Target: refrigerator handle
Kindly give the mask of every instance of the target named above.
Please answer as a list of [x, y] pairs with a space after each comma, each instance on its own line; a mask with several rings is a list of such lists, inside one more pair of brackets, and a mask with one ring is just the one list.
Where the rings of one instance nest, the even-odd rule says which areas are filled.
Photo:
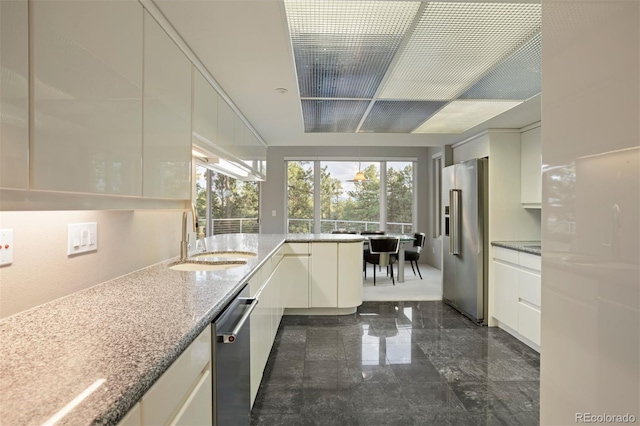
[[449, 255], [459, 255], [459, 247], [460, 219], [460, 202], [461, 190], [456, 189], [452, 189], [449, 193], [449, 203], [451, 212], [450, 217], [451, 217], [450, 234], [450, 240]]

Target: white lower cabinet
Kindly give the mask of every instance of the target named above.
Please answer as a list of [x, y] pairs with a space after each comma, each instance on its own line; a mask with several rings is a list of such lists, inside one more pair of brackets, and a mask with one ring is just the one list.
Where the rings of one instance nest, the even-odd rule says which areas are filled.
[[[258, 391], [263, 374], [283, 313], [281, 278], [282, 256], [279, 252], [260, 268], [249, 281], [251, 296], [258, 299], [258, 303], [250, 318], [250, 376], [251, 404], [252, 406]], [[257, 287], [257, 292], [252, 290]]]
[[118, 426], [175, 425], [211, 425], [213, 417], [212, 392], [211, 345], [211, 329], [209, 325], [185, 350], [120, 422]]
[[287, 308], [309, 308], [309, 291], [310, 269], [310, 243], [288, 243], [284, 245], [284, 256], [282, 262], [282, 271], [280, 275], [283, 302], [283, 306]]
[[539, 349], [540, 341], [541, 307], [541, 256], [495, 247], [494, 252], [493, 269], [494, 273], [493, 294], [494, 307], [493, 315], [506, 330], [512, 332], [515, 336], [526, 343], [532, 342]]
[[518, 323], [518, 268], [495, 261], [494, 262], [494, 316], [502, 323], [512, 328], [517, 329]]
[[362, 276], [363, 248], [361, 243], [338, 243], [338, 284], [337, 288], [338, 292], [338, 308], [345, 308], [359, 306], [362, 302], [363, 293]]
[[310, 272], [310, 300], [309, 307], [316, 308], [338, 307], [338, 244], [334, 243], [311, 243]]

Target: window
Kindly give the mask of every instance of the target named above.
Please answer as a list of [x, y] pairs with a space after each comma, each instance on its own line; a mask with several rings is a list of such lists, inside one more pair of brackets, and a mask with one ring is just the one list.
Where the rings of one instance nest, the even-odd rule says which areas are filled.
[[386, 228], [387, 232], [404, 234], [413, 233], [412, 213], [413, 199], [413, 188], [414, 174], [412, 162], [387, 162], [386, 184], [387, 192], [386, 202], [387, 208], [387, 224]]
[[432, 159], [432, 173], [433, 171], [432, 180], [433, 184], [432, 197], [432, 209], [433, 207], [432, 216], [434, 221], [433, 226], [433, 238], [439, 238], [442, 234], [441, 228], [442, 224], [442, 195], [441, 191], [442, 185], [441, 186], [442, 166], [442, 156], [438, 155]]
[[[380, 162], [324, 161], [320, 161], [321, 183], [320, 196], [321, 210], [321, 233], [328, 233], [340, 229], [357, 231], [368, 230], [380, 230]], [[367, 180], [360, 182], [354, 182], [353, 179], [357, 171], [362, 171]]]
[[254, 181], [242, 181], [199, 165], [196, 168], [196, 191], [197, 197], [196, 204], [199, 221], [199, 226], [205, 226], [206, 235], [211, 235], [235, 233], [259, 233], [259, 183]]
[[[381, 229], [391, 233], [413, 233], [414, 177], [414, 161], [334, 161], [314, 160], [316, 161], [287, 161], [288, 210], [287, 223], [288, 232], [312, 233], [317, 232], [327, 233], [337, 230], [360, 231]], [[357, 171], [363, 172], [365, 181], [353, 181]]]
[[314, 227], [314, 164], [310, 161], [288, 161], [287, 166], [287, 232], [294, 233], [313, 233]]

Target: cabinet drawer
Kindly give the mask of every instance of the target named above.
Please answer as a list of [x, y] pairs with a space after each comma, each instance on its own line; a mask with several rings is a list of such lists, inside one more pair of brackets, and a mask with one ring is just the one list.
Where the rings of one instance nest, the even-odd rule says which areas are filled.
[[210, 362], [211, 354], [211, 329], [209, 325], [189, 346], [151, 388], [143, 398], [141, 406], [142, 410], [142, 424], [156, 425], [165, 424], [170, 421], [183, 401], [191, 392], [199, 381], [203, 371]]
[[283, 249], [282, 253], [285, 255], [296, 254], [309, 254], [309, 243], [285, 243], [282, 248]]
[[518, 295], [519, 299], [524, 300], [539, 307], [541, 306], [541, 278], [538, 274], [522, 270], [519, 270], [518, 281]]
[[540, 256], [519, 252], [519, 262], [520, 266], [534, 270], [541, 271], [541, 258]]
[[519, 259], [517, 251], [500, 247], [494, 247], [494, 257], [495, 259], [511, 263], [518, 264]]
[[541, 311], [520, 302], [518, 306], [518, 332], [531, 341], [540, 346]]
[[210, 370], [206, 370], [200, 379], [195, 388], [174, 419], [171, 423], [171, 426], [190, 425], [210, 425], [213, 423], [212, 400], [212, 378]]

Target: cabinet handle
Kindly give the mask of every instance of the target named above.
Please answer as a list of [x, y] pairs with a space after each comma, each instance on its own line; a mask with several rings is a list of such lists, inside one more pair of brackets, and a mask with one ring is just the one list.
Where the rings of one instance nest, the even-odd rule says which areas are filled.
[[451, 213], [450, 245], [449, 250], [449, 255], [458, 255], [460, 250], [459, 246], [460, 216], [460, 200], [461, 190], [453, 189], [449, 191], [449, 197]]
[[230, 344], [235, 342], [238, 335], [244, 324], [248, 319], [251, 314], [259, 302], [257, 298], [249, 299], [243, 299], [245, 304], [249, 305], [249, 307], [244, 313], [236, 325], [231, 332], [225, 332], [217, 333], [217, 337], [222, 338], [222, 342], [226, 344]]

